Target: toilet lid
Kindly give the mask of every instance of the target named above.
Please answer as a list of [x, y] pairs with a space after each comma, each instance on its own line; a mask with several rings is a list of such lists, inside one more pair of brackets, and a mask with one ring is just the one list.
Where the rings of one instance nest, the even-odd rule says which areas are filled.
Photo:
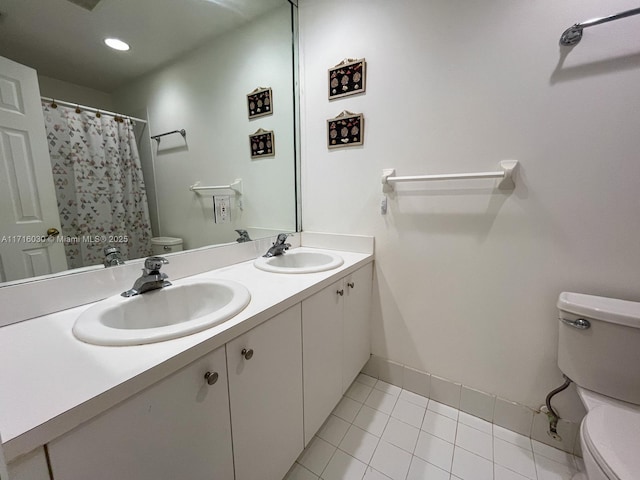
[[586, 445], [593, 457], [610, 479], [627, 480], [637, 479], [640, 471], [640, 457], [638, 447], [640, 443], [640, 413], [630, 410], [607, 405], [602, 405], [590, 411], [583, 422], [584, 436]]

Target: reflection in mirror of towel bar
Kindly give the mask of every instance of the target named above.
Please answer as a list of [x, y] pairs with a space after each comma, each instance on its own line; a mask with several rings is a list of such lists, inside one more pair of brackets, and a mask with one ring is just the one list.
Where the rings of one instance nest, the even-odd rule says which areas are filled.
[[185, 128], [180, 130], [176, 130], [156, 135], [150, 137], [150, 138], [155, 140], [159, 143], [161, 137], [173, 134], [178, 133], [183, 137], [186, 137], [186, 132]]
[[199, 181], [195, 184], [190, 186], [190, 190], [198, 193], [209, 190], [232, 190], [236, 194], [242, 195], [243, 191], [242, 184], [242, 179], [235, 179], [232, 183], [228, 185], [208, 186], [201, 186]]

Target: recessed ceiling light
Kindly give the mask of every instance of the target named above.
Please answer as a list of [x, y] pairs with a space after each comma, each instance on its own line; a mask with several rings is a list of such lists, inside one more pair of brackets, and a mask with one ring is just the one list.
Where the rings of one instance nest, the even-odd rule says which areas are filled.
[[123, 51], [128, 51], [131, 47], [126, 43], [116, 38], [106, 38], [104, 41], [105, 44], [111, 48], [116, 50]]

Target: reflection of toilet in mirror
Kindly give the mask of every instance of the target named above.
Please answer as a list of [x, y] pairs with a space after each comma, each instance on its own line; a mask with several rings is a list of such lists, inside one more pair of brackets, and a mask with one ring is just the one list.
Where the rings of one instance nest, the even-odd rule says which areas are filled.
[[587, 473], [577, 473], [573, 480], [634, 480], [640, 478], [640, 303], [573, 293], [564, 292], [560, 296], [557, 304], [559, 311], [559, 351], [558, 364], [562, 372], [576, 384], [579, 396], [587, 411], [581, 425], [579, 437]]
[[156, 256], [161, 256], [169, 253], [181, 251], [183, 250], [183, 239], [178, 237], [155, 237], [151, 238], [152, 254]]

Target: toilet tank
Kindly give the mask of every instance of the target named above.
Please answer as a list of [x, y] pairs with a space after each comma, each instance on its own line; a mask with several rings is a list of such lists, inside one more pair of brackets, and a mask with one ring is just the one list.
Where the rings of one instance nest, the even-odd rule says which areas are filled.
[[562, 372], [579, 386], [622, 401], [640, 405], [640, 303], [575, 293], [563, 292], [559, 297], [557, 305], [559, 312], [559, 341], [558, 364]]
[[155, 237], [151, 238], [152, 251], [153, 255], [160, 256], [165, 254], [184, 250], [183, 249], [183, 239], [178, 237], [168, 237]]

